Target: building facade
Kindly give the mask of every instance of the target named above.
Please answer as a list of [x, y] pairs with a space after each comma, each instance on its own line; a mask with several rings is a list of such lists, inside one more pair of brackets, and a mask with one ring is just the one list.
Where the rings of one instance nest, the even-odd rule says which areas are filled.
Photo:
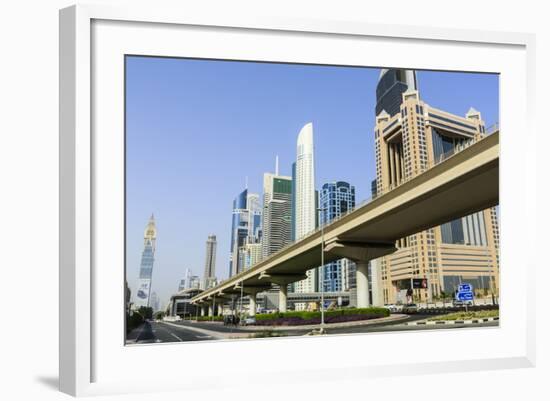
[[[296, 164], [293, 172], [295, 176], [295, 181], [293, 185], [295, 192], [293, 195], [295, 207], [294, 213], [294, 240], [299, 240], [312, 232], [316, 229], [316, 224], [318, 217], [315, 184], [313, 124], [308, 122], [301, 130], [297, 138], [296, 157]], [[311, 269], [306, 273], [307, 278], [293, 284], [293, 290], [296, 292], [317, 292], [317, 277], [318, 269]], [[296, 304], [297, 309], [304, 305]]]
[[235, 199], [233, 203], [231, 243], [229, 268], [230, 276], [237, 274], [245, 268], [241, 258], [241, 254], [246, 249], [247, 245], [260, 244], [262, 236], [262, 227], [261, 223], [262, 217], [262, 212], [260, 202], [260, 198], [258, 194], [250, 193], [245, 188]]
[[[325, 225], [354, 209], [356, 200], [355, 195], [355, 187], [346, 182], [340, 181], [336, 181], [323, 184], [320, 194], [321, 219], [320, 224]], [[350, 279], [355, 273], [355, 266], [349, 259], [341, 259], [325, 265], [323, 269], [323, 274], [320, 278], [320, 285], [322, 285], [325, 292], [348, 291], [353, 283]]]
[[239, 248], [239, 266], [241, 266], [243, 270], [247, 270], [262, 260], [262, 243], [246, 243], [245, 245]]
[[400, 108], [402, 101], [402, 94], [409, 90], [418, 90], [417, 83], [416, 74], [414, 70], [395, 69], [382, 69], [380, 75], [376, 90], [376, 101], [375, 112], [377, 116], [383, 111], [392, 116], [400, 112]]
[[291, 223], [292, 182], [291, 177], [278, 175], [278, 168], [275, 173], [265, 173], [263, 183], [264, 198], [263, 203], [262, 228], [262, 239], [261, 243], [262, 259], [264, 259], [291, 243]]
[[201, 286], [201, 281], [199, 276], [195, 275], [191, 276], [190, 275], [188, 287], [185, 289], [199, 289]]
[[[473, 285], [477, 296], [486, 296], [498, 293], [499, 279], [499, 237], [498, 218], [495, 207], [444, 224], [398, 240], [398, 252], [380, 259], [376, 262], [378, 282], [382, 285], [380, 297], [386, 303], [404, 301], [406, 290], [412, 287], [412, 278], [427, 278], [428, 289], [414, 289], [415, 301], [424, 301], [446, 295], [451, 296], [460, 282], [467, 282]], [[480, 113], [472, 109], [463, 117], [433, 108], [421, 100], [417, 90], [404, 91], [398, 112], [392, 115], [383, 109], [377, 116], [375, 130], [376, 176], [376, 195], [381, 195], [484, 137], [487, 133]]]
[[216, 261], [216, 256], [217, 244], [216, 235], [212, 234], [207, 237], [206, 246], [205, 265], [203, 279], [203, 288], [207, 289], [215, 285], [216, 281], [215, 273]]
[[155, 220], [152, 214], [144, 231], [144, 248], [142, 252], [136, 297], [134, 304], [136, 308], [143, 307], [141, 306], [149, 307], [150, 305], [151, 288], [154, 263], [154, 259], [156, 247], [156, 242], [157, 232]]

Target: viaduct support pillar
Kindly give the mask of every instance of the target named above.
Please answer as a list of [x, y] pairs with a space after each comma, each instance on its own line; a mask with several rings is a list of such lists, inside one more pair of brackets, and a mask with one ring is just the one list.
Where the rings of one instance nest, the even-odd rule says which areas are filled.
[[297, 274], [270, 274], [262, 273], [259, 278], [262, 280], [264, 279], [279, 286], [279, 312], [287, 312], [287, 302], [288, 284], [298, 281], [302, 280], [308, 277], [305, 273]]
[[256, 312], [256, 293], [249, 295], [249, 316], [255, 316]]
[[357, 296], [357, 308], [365, 308], [370, 306], [369, 297], [369, 290], [368, 267], [368, 262], [356, 262], [356, 274]]
[[355, 261], [356, 265], [356, 280], [357, 302], [357, 307], [364, 308], [370, 306], [369, 297], [369, 286], [368, 267], [369, 261], [375, 259], [391, 254], [397, 250], [394, 242], [374, 243], [343, 240], [337, 238], [328, 242], [325, 249], [330, 254], [335, 256], [344, 257]]
[[286, 312], [287, 310], [287, 295], [288, 289], [287, 284], [280, 284], [279, 287], [279, 312]]

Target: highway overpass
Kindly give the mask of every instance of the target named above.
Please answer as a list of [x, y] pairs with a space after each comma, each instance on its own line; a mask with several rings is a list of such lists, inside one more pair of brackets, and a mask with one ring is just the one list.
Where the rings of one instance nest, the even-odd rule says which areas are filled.
[[[323, 227], [325, 247], [325, 263], [345, 257], [355, 261], [357, 265], [357, 307], [368, 307], [368, 261], [395, 252], [395, 240], [499, 204], [499, 131], [488, 136], [410, 179], [393, 188], [389, 188], [375, 198], [357, 207], [349, 213]], [[270, 288], [275, 284], [279, 286], [279, 310], [286, 311], [287, 297], [287, 284], [303, 279], [307, 270], [321, 266], [321, 253], [322, 233], [319, 229], [309, 235], [277, 252], [249, 269], [230, 278], [194, 297], [191, 301], [212, 307], [212, 303], [227, 299], [235, 294], [249, 295], [254, 307], [256, 294]]]

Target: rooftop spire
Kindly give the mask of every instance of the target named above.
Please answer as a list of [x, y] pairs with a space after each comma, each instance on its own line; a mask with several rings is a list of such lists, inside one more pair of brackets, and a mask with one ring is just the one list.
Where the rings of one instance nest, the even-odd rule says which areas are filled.
[[275, 168], [275, 175], [278, 176], [279, 174], [279, 159], [278, 155], [276, 155]]

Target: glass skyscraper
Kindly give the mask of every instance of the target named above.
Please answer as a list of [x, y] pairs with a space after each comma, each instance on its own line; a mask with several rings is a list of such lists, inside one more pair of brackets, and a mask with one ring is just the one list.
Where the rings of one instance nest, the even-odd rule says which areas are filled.
[[379, 81], [376, 88], [376, 99], [377, 101], [375, 109], [376, 115], [377, 117], [383, 110], [391, 116], [392, 116], [400, 112], [400, 107], [402, 103], [402, 94], [409, 90], [416, 90], [417, 88], [416, 74], [414, 70], [394, 69], [382, 69], [380, 74]]
[[[256, 258], [250, 256], [250, 251], [255, 248], [250, 245], [260, 243], [262, 235], [262, 212], [260, 202], [260, 198], [258, 194], [250, 193], [245, 189], [233, 200], [232, 224], [229, 268], [230, 276], [237, 274], [245, 268], [250, 267], [250, 263], [257, 262]], [[243, 254], [248, 251], [249, 257], [243, 259]], [[251, 255], [256, 255], [253, 251]]]
[[[315, 185], [314, 139], [313, 130], [313, 124], [310, 122], [303, 126], [298, 135], [296, 147], [296, 159], [295, 168], [293, 165], [293, 176], [294, 174], [293, 186], [295, 190], [293, 194], [293, 202], [295, 206], [293, 213], [294, 219], [293, 223], [294, 229], [294, 240], [299, 240], [311, 233], [316, 229], [317, 215], [318, 215], [317, 208]], [[312, 269], [306, 272], [307, 278], [293, 284], [293, 290], [300, 293], [315, 292], [317, 289], [317, 269]], [[306, 305], [297, 302], [296, 308], [299, 309]]]
[[[324, 225], [354, 209], [355, 207], [355, 187], [346, 182], [340, 181], [336, 181], [323, 184], [320, 194], [320, 208], [324, 209], [321, 215], [321, 219], [320, 224]], [[347, 259], [341, 259], [325, 265], [323, 271], [323, 277], [320, 278], [320, 285], [323, 285], [324, 292], [345, 291], [349, 291], [352, 284], [349, 279], [355, 273], [353, 263]]]

